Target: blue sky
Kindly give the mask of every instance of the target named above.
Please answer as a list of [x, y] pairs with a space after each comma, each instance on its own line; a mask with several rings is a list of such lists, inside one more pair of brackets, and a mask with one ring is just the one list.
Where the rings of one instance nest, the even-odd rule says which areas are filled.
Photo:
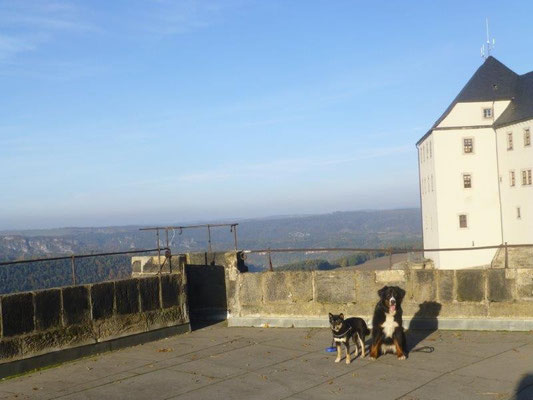
[[485, 38], [484, 21], [488, 16], [496, 43], [495, 56], [519, 74], [533, 70], [531, 23], [533, 2], [461, 1], [270, 1], [246, 0], [212, 1], [0, 1], [0, 229], [154, 223], [384, 208], [419, 207], [415, 144], [455, 96], [482, 61], [478, 52]]

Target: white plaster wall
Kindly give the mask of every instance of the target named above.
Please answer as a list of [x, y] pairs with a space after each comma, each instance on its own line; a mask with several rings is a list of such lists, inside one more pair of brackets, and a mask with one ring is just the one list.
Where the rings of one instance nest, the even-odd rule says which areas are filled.
[[439, 128], [446, 127], [457, 127], [478, 126], [483, 125], [490, 126], [493, 122], [493, 118], [487, 119], [483, 117], [483, 109], [494, 107], [494, 120], [498, 118], [505, 109], [510, 103], [510, 101], [495, 101], [493, 107], [493, 102], [483, 102], [461, 103], [456, 104], [448, 115], [438, 126]]
[[[501, 231], [497, 175], [495, 131], [491, 128], [476, 129], [437, 130], [432, 133], [435, 169], [436, 201], [438, 223], [438, 240], [439, 248], [460, 247], [474, 247], [501, 244]], [[477, 250], [475, 251], [441, 252], [436, 263], [437, 268], [457, 269], [490, 264], [496, 250]], [[474, 139], [474, 154], [463, 154], [463, 140], [466, 136]], [[470, 173], [472, 177], [472, 189], [464, 189], [462, 177], [462, 173]], [[468, 228], [459, 228], [459, 214], [466, 214], [468, 219]]]
[[[433, 133], [422, 142], [418, 146], [421, 196], [424, 248], [439, 248], [439, 236], [437, 207], [437, 180], [435, 168], [435, 152], [433, 138]], [[439, 261], [439, 252], [425, 252], [423, 256], [433, 260], [436, 265]]]
[[[533, 243], [533, 185], [527, 186], [523, 186], [521, 172], [524, 169], [533, 169], [533, 144], [527, 147], [524, 146], [524, 128], [530, 128], [531, 135], [533, 135], [533, 119], [528, 121], [497, 129], [498, 147], [501, 183], [502, 207], [504, 234], [504, 240], [511, 244]], [[513, 150], [507, 150], [507, 133], [513, 132]], [[514, 187], [510, 187], [510, 171], [515, 170], [515, 175], [516, 183]], [[517, 207], [521, 208], [521, 219], [517, 219]]]

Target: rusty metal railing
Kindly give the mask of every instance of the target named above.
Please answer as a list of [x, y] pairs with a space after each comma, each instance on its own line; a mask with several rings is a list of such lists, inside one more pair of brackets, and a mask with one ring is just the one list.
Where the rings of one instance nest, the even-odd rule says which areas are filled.
[[[71, 260], [71, 267], [72, 281], [73, 285], [76, 285], [76, 269], [75, 260], [78, 259], [95, 257], [110, 256], [134, 254], [155, 252], [159, 249], [155, 248], [156, 249], [138, 249], [126, 251], [83, 254], [74, 254], [62, 256], [43, 258], [28, 259], [22, 260], [6, 261], [0, 262], [0, 266], [4, 266], [42, 262], [65, 260]], [[169, 256], [165, 258], [170, 260], [172, 256], [169, 248], [162, 248], [167, 251]], [[171, 266], [170, 269], [171, 272]]]
[[184, 229], [192, 229], [207, 228], [208, 238], [208, 252], [212, 254], [212, 246], [211, 229], [221, 227], [230, 227], [230, 232], [234, 233], [233, 234], [234, 240], [234, 249], [236, 252], [238, 247], [237, 238], [237, 229], [238, 223], [223, 223], [219, 224], [202, 224], [198, 225], [176, 226], [164, 226], [154, 227], [140, 228], [139, 231], [156, 231], [157, 248], [159, 261], [159, 265], [161, 265], [160, 231], [164, 230], [166, 237], [166, 248], [170, 248], [171, 244], [169, 240], [169, 230], [174, 231], [178, 230], [180, 236]]
[[392, 268], [392, 254], [400, 254], [426, 252], [438, 252], [483, 250], [492, 249], [504, 249], [504, 264], [505, 268], [508, 268], [508, 248], [520, 248], [533, 247], [533, 244], [508, 244], [506, 241], [504, 244], [496, 245], [472, 247], [454, 248], [437, 248], [433, 249], [417, 248], [354, 248], [350, 247], [340, 248], [277, 248], [255, 249], [243, 250], [243, 253], [257, 254], [266, 255], [268, 258], [269, 269], [273, 270], [271, 257], [272, 253], [279, 253], [302, 252], [310, 253], [331, 252], [360, 252], [385, 253], [389, 258], [389, 269]]

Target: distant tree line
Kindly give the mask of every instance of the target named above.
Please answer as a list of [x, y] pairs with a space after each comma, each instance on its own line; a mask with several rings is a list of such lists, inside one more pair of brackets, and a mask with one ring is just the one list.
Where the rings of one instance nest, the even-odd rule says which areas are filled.
[[276, 268], [276, 271], [319, 270], [331, 270], [333, 269], [359, 265], [369, 260], [386, 255], [386, 252], [376, 252], [372, 253], [368, 252], [362, 252], [342, 257], [331, 261], [323, 259], [314, 259], [304, 260], [282, 265]]
[[[18, 264], [0, 267], [0, 294], [28, 291], [72, 285], [72, 268], [70, 260], [58, 260], [56, 261], [48, 261]], [[76, 284], [84, 284], [98, 282], [116, 279], [121, 279], [130, 277], [132, 272], [131, 267], [131, 256], [127, 255], [121, 255], [117, 256], [106, 256], [76, 259], [75, 266]]]

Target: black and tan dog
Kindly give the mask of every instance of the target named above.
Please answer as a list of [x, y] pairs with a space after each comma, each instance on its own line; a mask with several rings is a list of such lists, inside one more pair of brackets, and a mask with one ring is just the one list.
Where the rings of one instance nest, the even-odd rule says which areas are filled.
[[407, 350], [405, 333], [402, 324], [402, 312], [401, 303], [405, 295], [405, 291], [397, 286], [386, 286], [378, 291], [380, 299], [375, 308], [372, 323], [372, 342], [370, 352], [370, 358], [374, 360], [380, 355], [391, 352], [397, 355], [398, 359], [405, 360]]
[[365, 357], [365, 337], [370, 333], [364, 320], [360, 318], [354, 317], [344, 319], [344, 314], [334, 315], [329, 312], [329, 320], [333, 335], [333, 339], [335, 343], [337, 351], [337, 357], [335, 362], [340, 362], [341, 358], [341, 344], [344, 343], [346, 351], [346, 362], [348, 365], [351, 361], [349, 340], [352, 339], [356, 347], [354, 355], [356, 358], [359, 353], [359, 350], [361, 350], [362, 357]]

